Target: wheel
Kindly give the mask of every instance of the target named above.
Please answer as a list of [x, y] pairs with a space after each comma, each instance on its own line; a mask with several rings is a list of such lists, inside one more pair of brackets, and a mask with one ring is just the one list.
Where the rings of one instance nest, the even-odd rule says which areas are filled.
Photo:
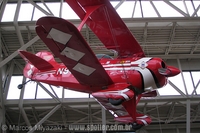
[[117, 100], [109, 98], [108, 101], [109, 99], [109, 101], [112, 105], [117, 106], [123, 103], [124, 100], [123, 99], [119, 99]]
[[23, 87], [22, 83], [21, 85], [20, 83], [18, 86], [18, 89], [22, 89]]
[[142, 126], [143, 128], [143, 125], [135, 123], [130, 123], [132, 130], [137, 131], [135, 130], [139, 130]]

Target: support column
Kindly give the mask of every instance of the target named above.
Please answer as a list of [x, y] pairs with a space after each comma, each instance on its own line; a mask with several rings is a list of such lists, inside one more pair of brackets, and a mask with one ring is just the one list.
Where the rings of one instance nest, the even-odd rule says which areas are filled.
[[[30, 122], [23, 107], [23, 99], [25, 90], [25, 86], [24, 85], [22, 89], [21, 89], [19, 101], [19, 105], [18, 105], [20, 110], [20, 114], [19, 115], [23, 114], [22, 115], [24, 120], [27, 126], [31, 126]], [[22, 83], [23, 83], [27, 80], [26, 79], [24, 76]]]
[[191, 100], [187, 99], [186, 104], [186, 133], [190, 133], [190, 101]]
[[177, 133], [181, 133], [179, 131], [179, 128], [177, 126], [176, 129]]
[[[102, 127], [105, 126], [106, 126], [106, 111], [102, 106]], [[102, 133], [106, 133], [106, 130], [102, 130]]]
[[[7, 131], [2, 130], [3, 128], [4, 125], [5, 127], [5, 113], [4, 98], [4, 94], [2, 76], [3, 78], [2, 69], [0, 69], [0, 133], [4, 133]], [[2, 50], [1, 47], [2, 49], [1, 44], [1, 31], [0, 33], [0, 61], [2, 61]]]
[[61, 0], [60, 3], [59, 16], [61, 18], [62, 18], [62, 14], [63, 6], [63, 0]]

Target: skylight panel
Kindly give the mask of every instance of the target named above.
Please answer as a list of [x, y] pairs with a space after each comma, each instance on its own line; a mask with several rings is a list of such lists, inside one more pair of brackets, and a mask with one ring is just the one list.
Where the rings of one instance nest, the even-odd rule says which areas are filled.
[[194, 9], [192, 5], [191, 1], [185, 1], [186, 5], [187, 5], [188, 11], [190, 15], [190, 16], [194, 13]]
[[[43, 83], [42, 84], [50, 93], [56, 97], [56, 95], [59, 97], [60, 98], [62, 98], [62, 89], [63, 91], [62, 87], [61, 87], [51, 86], [51, 87], [47, 84]], [[37, 99], [52, 98], [40, 85], [38, 85], [37, 98], [36, 96]], [[54, 92], [55, 92], [57, 94], [55, 95]], [[51, 88], [52, 87], [52, 90]]]
[[[59, 17], [59, 15], [60, 3], [48, 3], [46, 4], [53, 14], [54, 16]], [[46, 8], [45, 7], [45, 9], [46, 9]]]
[[[195, 6], [195, 9], [199, 8], [200, 4], [200, 1], [193, 1]], [[200, 9], [198, 9], [197, 15], [200, 16]]]
[[197, 87], [196, 90], [197, 94], [200, 94], [200, 76], [199, 78], [200, 72], [199, 71], [195, 71], [193, 72], [192, 73], [193, 80], [194, 82], [194, 86]]
[[115, 7], [119, 2], [113, 1], [112, 1], [111, 4], [113, 7], [114, 9]]
[[5, 10], [2, 18], [2, 22], [11, 21], [15, 20], [14, 19], [15, 11], [17, 4], [6, 4]]
[[64, 96], [66, 98], [89, 98], [89, 94], [87, 93], [80, 92], [66, 89], [65, 89], [64, 93], [65, 91]]
[[173, 8], [164, 2], [162, 1], [155, 1], [152, 3], [154, 3], [157, 9], [161, 16], [162, 17], [183, 17], [183, 15], [181, 14]]
[[[186, 94], [185, 88], [183, 82], [183, 80], [181, 74], [176, 75], [178, 76], [171, 77], [169, 78], [172, 83], [177, 87], [185, 94]], [[189, 80], [187, 76], [187, 78], [185, 77], [184, 76], [185, 80], [185, 81]], [[178, 81], [178, 82], [177, 83], [177, 81]]]
[[124, 2], [121, 6], [118, 6], [120, 7], [116, 10], [117, 12], [120, 16], [122, 18], [131, 18], [133, 10], [134, 4], [136, 2], [132, 1], [128, 1]]
[[12, 76], [11, 79], [9, 88], [8, 92], [7, 99], [19, 99], [20, 94], [21, 90], [17, 88], [18, 84], [22, 83], [22, 81], [23, 77], [21, 76]]
[[[37, 20], [41, 17], [46, 16], [45, 14], [36, 8], [35, 9], [33, 19], [33, 20]], [[41, 8], [46, 9], [44, 5], [40, 3], [38, 4]]]
[[[32, 81], [30, 82], [25, 85], [24, 98], [25, 99], [34, 99], [35, 98], [36, 88], [36, 83]], [[27, 81], [29, 80], [28, 78]]]
[[189, 72], [184, 72], [183, 74], [184, 76], [186, 87], [188, 94], [192, 94], [192, 93], [194, 89], [192, 82], [191, 77]]
[[48, 98], [48, 99], [52, 98], [49, 94], [40, 87], [38, 87], [37, 94], [36, 98], [39, 99], [44, 99]]
[[69, 19], [79, 19], [78, 15], [74, 12], [68, 4], [64, 2], [63, 4], [62, 13], [62, 18]]
[[[142, 16], [141, 9], [140, 8], [140, 4], [137, 0], [136, 2], [138, 2], [136, 4], [135, 11], [134, 11], [133, 12], [132, 17], [135, 18], [141, 18]], [[134, 8], [133, 6], [133, 10], [135, 9]]]
[[142, 1], [142, 5], [143, 13], [144, 17], [158, 17], [154, 9], [150, 3], [149, 1]]
[[199, 85], [196, 90], [197, 94], [200, 95], [200, 85]]
[[19, 15], [18, 21], [30, 21], [32, 16], [33, 8], [34, 7], [30, 4], [28, 3], [25, 3], [21, 4]]
[[183, 1], [169, 1], [181, 10], [186, 13], [187, 13], [186, 8], [185, 9]]
[[196, 85], [197, 85], [200, 80], [200, 76], [198, 75], [200, 75], [200, 71], [193, 71], [192, 74], [195, 86]]
[[177, 92], [171, 85], [167, 84], [167, 85], [159, 89], [158, 90], [159, 94], [162, 96], [176, 95], [180, 95], [181, 94]]
[[193, 0], [194, 4], [196, 10], [199, 6], [200, 4], [200, 1], [194, 1]]

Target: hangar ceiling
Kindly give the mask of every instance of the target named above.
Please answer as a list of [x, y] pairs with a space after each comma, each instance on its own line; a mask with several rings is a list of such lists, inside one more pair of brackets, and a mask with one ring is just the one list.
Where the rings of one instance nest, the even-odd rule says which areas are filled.
[[[18, 54], [17, 50], [20, 49], [36, 53], [42, 50], [48, 50], [44, 44], [35, 33], [35, 20], [25, 21], [18, 21], [18, 18], [20, 10], [20, 5], [24, 3], [29, 3], [36, 9], [42, 12], [46, 15], [51, 15], [51, 9], [47, 6], [43, 7], [36, 5], [39, 4], [48, 5], [48, 3], [56, 2], [61, 4], [63, 4], [62, 0], [0, 0], [0, 21], [2, 19], [6, 5], [11, 4], [17, 4], [15, 13], [12, 21], [8, 22], [1, 21], [0, 24], [1, 51], [2, 53], [0, 65], [3, 75], [1, 80], [4, 85], [1, 89], [1, 115], [5, 113], [6, 120], [1, 120], [1, 122], [11, 125], [34, 125], [40, 123], [44, 125], [55, 125], [84, 124], [89, 124], [93, 123], [97, 124], [101, 124], [103, 119], [102, 116], [103, 112], [100, 106], [93, 98], [73, 99], [58, 98], [53, 94], [49, 94], [52, 96], [52, 100], [44, 99], [23, 99], [24, 90], [22, 88], [20, 98], [16, 100], [6, 100], [11, 77], [13, 75], [18, 75], [22, 74], [23, 67], [25, 63]], [[195, 70], [200, 71], [200, 43], [200, 19], [199, 15], [200, 1], [196, 0], [189, 1], [185, 0], [162, 0], [143, 0], [139, 1], [135, 0], [131, 14], [137, 11], [140, 11], [141, 17], [122, 18], [140, 44], [146, 55], [147, 56], [163, 58], [167, 63], [188, 71]], [[161, 96], [151, 99], [142, 99], [138, 107], [138, 111], [146, 113], [152, 117], [153, 121], [152, 125], [147, 126], [142, 130], [150, 133], [153, 132], [170, 132], [174, 133], [185, 132], [199, 132], [200, 114], [199, 94], [188, 95], [184, 93], [172, 83], [170, 82], [174, 89], [180, 93], [180, 96]], [[104, 53], [112, 56], [116, 56], [116, 53], [103, 47], [104, 46], [88, 27], [86, 25], [81, 32], [84, 37], [87, 41], [94, 52], [95, 53]], [[179, 13], [180, 17], [163, 17], [155, 5], [157, 1], [165, 3], [168, 6], [174, 11]], [[144, 9], [142, 8], [143, 2], [148, 2], [155, 12], [157, 17], [146, 17], [142, 15]], [[115, 123], [113, 120], [113, 116], [108, 112], [106, 112], [106, 120], [107, 124]], [[117, 9], [124, 4], [127, 0], [110, 0], [117, 3], [114, 7]], [[174, 1], [179, 1], [185, 6], [184, 10], [177, 5], [173, 4]], [[76, 19], [70, 20], [75, 25], [80, 25], [80, 20]], [[195, 92], [199, 85], [199, 81], [193, 88]], [[192, 13], [188, 11], [189, 4], [193, 9]], [[134, 10], [137, 4], [140, 10]], [[59, 132], [68, 132], [66, 129]], [[172, 12], [170, 10], [166, 12]]]

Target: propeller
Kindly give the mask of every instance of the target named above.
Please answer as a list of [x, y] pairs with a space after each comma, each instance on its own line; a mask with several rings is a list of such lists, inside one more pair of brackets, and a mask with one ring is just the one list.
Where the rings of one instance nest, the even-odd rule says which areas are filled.
[[158, 71], [161, 75], [163, 75], [167, 77], [170, 77], [178, 75], [180, 72], [181, 71], [177, 68], [172, 66], [168, 66], [165, 68], [159, 68]]

